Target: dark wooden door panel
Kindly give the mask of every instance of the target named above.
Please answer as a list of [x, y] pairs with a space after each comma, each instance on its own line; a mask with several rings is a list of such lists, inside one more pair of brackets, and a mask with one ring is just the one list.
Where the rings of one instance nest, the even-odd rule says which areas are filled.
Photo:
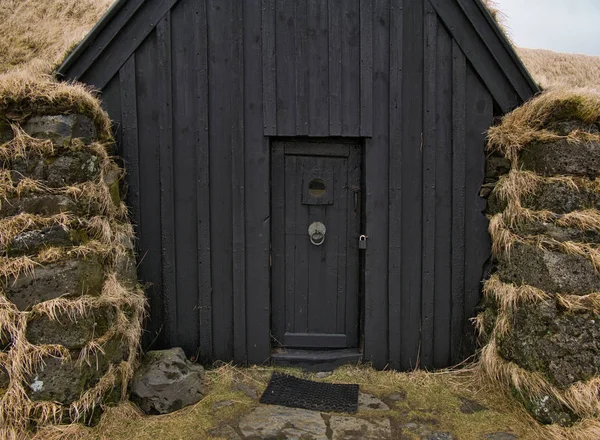
[[[335, 348], [352, 347], [358, 345], [358, 296], [359, 290], [358, 241], [360, 221], [360, 147], [352, 144], [293, 142], [280, 142], [273, 146], [273, 282], [272, 293], [273, 315], [273, 335], [279, 344], [289, 347], [318, 348]], [[308, 231], [310, 225], [318, 222], [326, 226], [325, 239], [321, 245], [312, 243]]]

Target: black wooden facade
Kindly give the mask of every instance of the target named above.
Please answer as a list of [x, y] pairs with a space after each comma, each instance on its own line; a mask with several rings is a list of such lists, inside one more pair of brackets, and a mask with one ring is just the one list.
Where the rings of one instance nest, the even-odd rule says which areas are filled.
[[[480, 282], [490, 246], [479, 188], [484, 179], [485, 133], [494, 118], [521, 104], [538, 90], [480, 0], [120, 0], [59, 69], [64, 77], [88, 83], [101, 91], [127, 171], [128, 199], [139, 240], [139, 277], [148, 287], [151, 310], [147, 333], [154, 347], [179, 346], [206, 362], [218, 359], [247, 363], [265, 363], [277, 345], [311, 348], [353, 348], [379, 368], [445, 367], [460, 360], [465, 328], [480, 298]], [[330, 180], [333, 196], [328, 202], [307, 202], [307, 182], [315, 172]], [[311, 248], [306, 229], [318, 216], [330, 217], [325, 248]], [[368, 235], [366, 251], [357, 249], [360, 234]]]

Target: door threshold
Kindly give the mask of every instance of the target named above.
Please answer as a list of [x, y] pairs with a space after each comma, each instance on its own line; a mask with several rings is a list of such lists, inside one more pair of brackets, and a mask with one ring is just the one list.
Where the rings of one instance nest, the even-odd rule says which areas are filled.
[[272, 351], [271, 356], [271, 361], [273, 365], [301, 368], [307, 371], [331, 371], [342, 365], [349, 364], [357, 364], [361, 361], [362, 355], [361, 350], [356, 348], [347, 349], [318, 350], [277, 348]]

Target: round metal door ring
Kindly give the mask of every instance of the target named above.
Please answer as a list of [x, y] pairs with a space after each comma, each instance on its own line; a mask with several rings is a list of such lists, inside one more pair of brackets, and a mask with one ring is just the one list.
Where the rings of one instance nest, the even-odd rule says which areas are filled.
[[326, 228], [324, 224], [320, 222], [313, 222], [308, 229], [308, 233], [311, 243], [316, 246], [319, 246], [323, 244], [325, 240]]

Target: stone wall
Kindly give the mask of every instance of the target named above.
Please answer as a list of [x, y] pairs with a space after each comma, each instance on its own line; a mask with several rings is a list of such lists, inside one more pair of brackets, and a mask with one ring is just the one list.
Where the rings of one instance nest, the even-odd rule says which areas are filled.
[[513, 394], [540, 423], [567, 426], [586, 419], [594, 420], [600, 412], [599, 390], [600, 384], [600, 182], [600, 139], [598, 135], [598, 115], [590, 114], [584, 118], [581, 101], [562, 100], [555, 97], [554, 110], [535, 120], [535, 103], [506, 118], [502, 125], [491, 131], [491, 146], [495, 154], [492, 165], [500, 154], [510, 166], [489, 191], [488, 209], [493, 247], [494, 269], [484, 285], [484, 310], [476, 320], [483, 345], [480, 364], [484, 372], [496, 382], [509, 388]]
[[48, 84], [30, 84], [28, 93], [7, 100], [8, 90], [0, 90], [0, 165], [0, 430], [16, 432], [49, 424], [95, 421], [100, 406], [123, 398], [137, 358], [146, 298], [137, 286], [132, 227], [119, 194], [119, 183], [124, 174], [108, 155], [112, 145], [108, 119], [91, 96], [86, 91], [69, 86]]

